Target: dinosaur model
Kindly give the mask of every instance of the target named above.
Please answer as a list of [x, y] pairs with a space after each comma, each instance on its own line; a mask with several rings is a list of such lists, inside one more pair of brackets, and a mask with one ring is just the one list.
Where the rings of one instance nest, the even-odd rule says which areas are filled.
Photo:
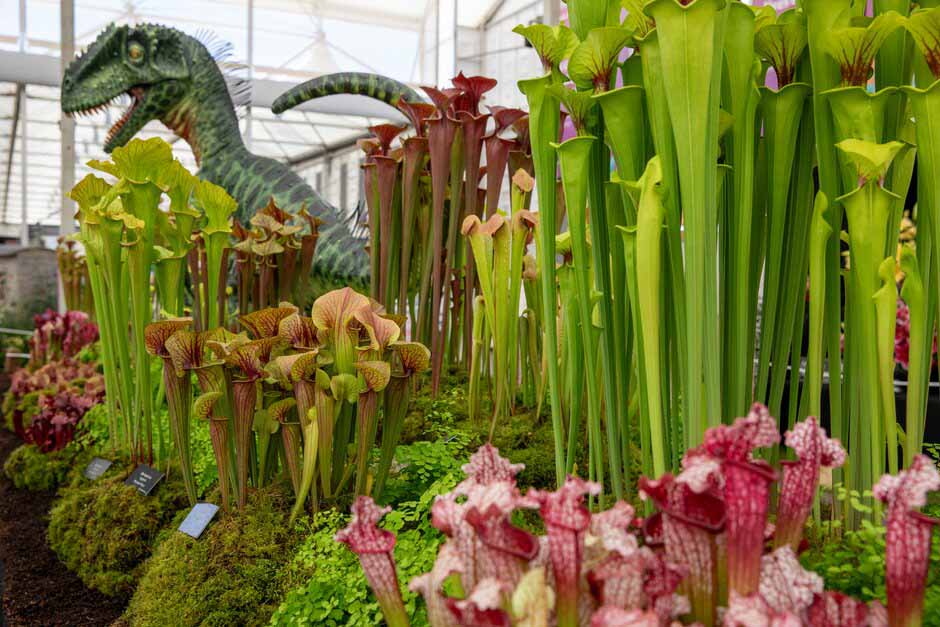
[[[230, 81], [218, 64], [219, 51], [213, 52], [199, 39], [172, 28], [153, 24], [119, 26], [110, 24], [66, 70], [61, 87], [61, 108], [67, 114], [94, 112], [125, 95], [130, 97], [131, 105], [109, 132], [103, 149], [108, 152], [128, 142], [148, 121], [159, 120], [189, 144], [199, 166], [199, 176], [225, 188], [238, 202], [238, 219], [245, 222], [272, 197], [278, 206], [294, 214], [303, 207], [322, 220], [313, 273], [332, 282], [361, 282], [368, 277], [369, 265], [362, 241], [356, 239], [335, 208], [319, 196], [302, 178], [281, 162], [249, 152], [240, 134], [233, 95], [237, 99], [246, 97], [247, 86]], [[301, 89], [300, 101], [321, 96], [345, 93], [369, 96], [394, 106], [402, 99], [409, 102], [421, 100], [411, 88], [391, 79], [372, 74], [340, 73], [319, 77], [287, 92], [291, 94]]]

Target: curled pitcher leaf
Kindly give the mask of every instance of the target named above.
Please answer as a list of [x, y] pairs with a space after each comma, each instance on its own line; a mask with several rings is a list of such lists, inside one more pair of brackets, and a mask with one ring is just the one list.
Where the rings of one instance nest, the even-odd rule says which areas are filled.
[[316, 328], [311, 318], [303, 316], [296, 312], [281, 319], [278, 325], [278, 336], [282, 338], [295, 349], [300, 350], [309, 350], [318, 346], [316, 335]]
[[901, 142], [893, 141], [882, 144], [856, 139], [846, 139], [835, 145], [855, 167], [859, 178], [862, 183], [872, 180], [876, 181], [882, 179], [895, 158], [906, 146]]
[[524, 468], [525, 464], [514, 464], [499, 454], [499, 450], [490, 443], [486, 443], [475, 452], [461, 469], [467, 477], [461, 484], [465, 490], [469, 485], [487, 485], [498, 482], [510, 482], [514, 485], [516, 477]]
[[761, 558], [759, 594], [771, 609], [779, 613], [789, 613], [801, 618], [813, 602], [815, 596], [823, 591], [823, 580], [818, 574], [805, 570], [800, 564], [793, 550], [789, 547], [782, 547]]
[[429, 103], [408, 102], [404, 99], [400, 99], [396, 105], [399, 110], [408, 118], [415, 131], [417, 137], [427, 137], [426, 121], [436, 110], [435, 106]]
[[721, 425], [710, 429], [702, 447], [703, 451], [715, 458], [725, 461], [732, 461], [741, 463], [754, 461], [753, 453], [754, 449], [768, 447], [779, 442], [780, 438], [776, 423], [765, 406], [756, 403], [752, 407], [748, 416], [737, 419], [733, 425]]
[[934, 529], [940, 521], [920, 513], [919, 509], [927, 503], [927, 492], [940, 490], [940, 473], [932, 460], [924, 455], [917, 455], [907, 470], [902, 471], [897, 475], [884, 475], [874, 487], [874, 496], [886, 504], [886, 581], [889, 621], [891, 625], [921, 625], [927, 573], [930, 561], [931, 541]]
[[221, 392], [214, 391], [203, 393], [194, 400], [193, 413], [195, 417], [204, 420], [208, 420], [213, 417], [216, 403], [223, 397]]
[[311, 317], [318, 330], [318, 338], [321, 343], [327, 343], [331, 345], [338, 370], [342, 373], [352, 373], [355, 351], [354, 336], [351, 332], [350, 326], [357, 311], [371, 306], [368, 298], [347, 287], [329, 292], [318, 298], [313, 305]]
[[429, 623], [435, 627], [456, 627], [460, 625], [448, 606], [448, 598], [444, 593], [444, 585], [446, 580], [453, 575], [461, 573], [463, 566], [459, 552], [452, 542], [445, 542], [440, 549], [431, 571], [413, 578], [408, 585], [409, 590], [421, 594], [427, 606]]
[[783, 477], [778, 500], [774, 539], [774, 545], [778, 547], [788, 546], [796, 552], [802, 539], [803, 527], [809, 515], [819, 482], [820, 468], [824, 466], [828, 468], [840, 467], [845, 463], [846, 453], [839, 441], [828, 437], [824, 429], [819, 426], [816, 417], [810, 416], [785, 434], [785, 444], [796, 453], [799, 458], [795, 461], [786, 460], [782, 462], [783, 470]]
[[726, 505], [716, 491], [696, 492], [688, 485], [677, 481], [674, 476], [668, 473], [655, 481], [644, 477], [640, 481], [640, 497], [651, 499], [661, 512], [661, 516], [650, 516], [644, 530], [648, 537], [653, 537], [653, 544], [658, 544], [660, 536], [665, 547], [665, 554], [669, 561], [685, 569], [688, 574], [679, 590], [689, 598], [692, 617], [707, 624], [714, 623], [718, 599], [719, 579], [719, 535], [724, 533], [726, 525]]
[[572, 51], [567, 68], [569, 76], [580, 89], [594, 89], [599, 92], [607, 91], [610, 85], [612, 73], [620, 53], [632, 35], [631, 31], [620, 27], [604, 27], [592, 29], [588, 34], [586, 38]]
[[381, 359], [391, 344], [397, 341], [401, 333], [401, 327], [393, 320], [383, 316], [371, 308], [363, 308], [355, 313], [355, 319], [364, 331], [367, 342], [365, 346], [360, 346], [359, 349], [368, 355]]
[[393, 342], [390, 346], [393, 352], [397, 355], [402, 367], [403, 374], [408, 376], [426, 371], [430, 366], [430, 350], [424, 345], [417, 342], [402, 342]]
[[227, 234], [231, 232], [230, 216], [237, 210], [237, 203], [223, 188], [208, 181], [201, 180], [196, 184], [193, 194], [194, 204], [203, 211], [207, 219], [207, 223], [203, 230], [204, 234], [211, 235], [217, 233], [223, 233]]
[[553, 70], [557, 71], [560, 63], [569, 57], [578, 45], [578, 38], [571, 29], [563, 24], [552, 26], [545, 24], [534, 24], [524, 25], [520, 24], [511, 30], [517, 34], [522, 35], [532, 46], [542, 62], [542, 70], [549, 75]]
[[293, 411], [296, 407], [296, 400], [292, 398], [284, 398], [274, 402], [268, 406], [267, 411], [277, 423], [298, 422], [292, 415]]
[[466, 77], [461, 70], [452, 80], [453, 85], [462, 92], [461, 104], [463, 105], [460, 109], [468, 112], [474, 116], [478, 115], [480, 102], [486, 92], [490, 91], [495, 87], [497, 83], [496, 79], [483, 76], [474, 76]]
[[394, 534], [378, 527], [378, 521], [390, 511], [390, 507], [378, 507], [370, 497], [359, 496], [352, 506], [352, 519], [348, 526], [336, 533], [335, 538], [338, 542], [345, 544], [358, 556], [369, 583], [382, 609], [385, 619], [390, 627], [406, 627], [409, 623], [399, 588], [396, 568], [393, 555], [395, 540]]
[[173, 161], [172, 151], [170, 145], [160, 138], [154, 137], [145, 140], [139, 139], [133, 139], [125, 145], [114, 149], [111, 154], [111, 162], [105, 162], [94, 160], [90, 161], [88, 165], [95, 169], [106, 172], [118, 178], [122, 178], [134, 184], [141, 184], [150, 182], [161, 186], [164, 170], [170, 167]]
[[205, 358], [207, 333], [179, 330], [170, 336], [165, 342], [165, 346], [178, 376], [182, 376], [184, 372], [203, 366], [206, 362]]
[[249, 341], [241, 344], [234, 348], [224, 359], [226, 366], [236, 369], [236, 375], [243, 380], [255, 380], [262, 377], [265, 373], [264, 368], [271, 358], [272, 351], [282, 344], [281, 338], [275, 336]]
[[255, 339], [277, 336], [279, 333], [281, 321], [293, 315], [298, 315], [298, 309], [292, 305], [284, 304], [283, 306], [267, 308], [255, 311], [239, 316], [238, 320], [240, 324], [248, 330]]
[[560, 626], [576, 626], [578, 622], [578, 607], [581, 569], [583, 560], [584, 536], [591, 522], [591, 515], [584, 501], [584, 496], [600, 494], [600, 485], [570, 475], [556, 492], [533, 490], [527, 495], [539, 503], [540, 511], [546, 526], [553, 575], [555, 579], [557, 598], [556, 617]]
[[802, 12], [794, 11], [786, 11], [774, 20], [757, 21], [754, 43], [757, 53], [768, 61], [774, 69], [777, 77], [779, 88], [794, 82], [796, 75], [796, 67], [808, 42], [805, 18]]
[[904, 25], [905, 18], [895, 11], [886, 11], [873, 18], [860, 17], [852, 19], [852, 24], [848, 27], [832, 29], [824, 43], [824, 49], [839, 64], [843, 83], [847, 85], [863, 86], [869, 79], [874, 58], [881, 46], [894, 30]]
[[176, 318], [150, 323], [145, 329], [145, 341], [148, 352], [152, 355], [165, 358], [170, 358], [170, 354], [166, 346], [167, 341], [176, 331], [186, 330], [192, 325], [192, 318]]
[[743, 596], [732, 590], [729, 600], [729, 605], [724, 615], [723, 622], [724, 627], [800, 627], [804, 624], [797, 615], [790, 612], [780, 612], [774, 609], [758, 594]]
[[379, 392], [385, 389], [389, 382], [391, 375], [389, 363], [384, 361], [360, 361], [355, 364], [356, 369], [362, 376], [367, 390], [374, 392]]
[[512, 588], [499, 579], [491, 577], [480, 581], [473, 589], [466, 599], [460, 600], [449, 599], [448, 603], [452, 613], [462, 627], [509, 627], [511, 623], [509, 614], [505, 608], [509, 605], [508, 594]]
[[766, 462], [754, 459], [753, 449], [771, 446], [781, 440], [776, 423], [765, 406], [755, 403], [747, 416], [737, 419], [733, 425], [720, 425], [707, 430], [701, 449], [710, 456], [721, 461], [723, 480], [723, 494], [728, 517], [727, 538], [728, 586], [742, 596], [749, 596], [757, 590], [760, 574], [760, 559], [769, 505], [769, 491], [771, 483], [776, 479], [776, 474]]
[[[906, 21], [905, 25], [935, 79], [940, 79], [940, 6], [932, 8], [913, 12]], [[926, 88], [926, 85], [921, 85], [920, 88]]]
[[625, 27], [629, 28], [636, 39], [644, 39], [655, 27], [655, 23], [651, 17], [645, 13], [643, 9], [646, 0], [621, 0], [621, 6], [625, 9], [627, 13], [623, 23]]
[[319, 353], [315, 350], [306, 352], [276, 357], [266, 367], [267, 373], [284, 386], [288, 387], [299, 381], [314, 381], [318, 366], [317, 358]]
[[391, 146], [392, 141], [402, 133], [408, 127], [389, 124], [381, 124], [370, 126], [368, 130], [373, 134], [380, 144], [381, 154], [387, 155]]
[[552, 85], [546, 90], [561, 102], [568, 113], [579, 136], [587, 136], [591, 118], [596, 110], [597, 101], [592, 96], [592, 91], [579, 91], [560, 85]]

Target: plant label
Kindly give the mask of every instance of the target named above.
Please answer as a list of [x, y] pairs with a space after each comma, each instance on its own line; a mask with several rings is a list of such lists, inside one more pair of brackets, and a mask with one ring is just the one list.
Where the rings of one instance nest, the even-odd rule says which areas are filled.
[[210, 503], [196, 503], [192, 508], [186, 517], [179, 526], [179, 530], [195, 539], [199, 538], [215, 515], [219, 508], [218, 506]]
[[140, 464], [125, 481], [125, 485], [134, 486], [141, 494], [145, 496], [149, 495], [158, 483], [162, 480], [165, 474], [145, 464]]
[[108, 469], [112, 465], [112, 461], [97, 457], [94, 457], [85, 468], [83, 474], [86, 479], [93, 481], [101, 477]]

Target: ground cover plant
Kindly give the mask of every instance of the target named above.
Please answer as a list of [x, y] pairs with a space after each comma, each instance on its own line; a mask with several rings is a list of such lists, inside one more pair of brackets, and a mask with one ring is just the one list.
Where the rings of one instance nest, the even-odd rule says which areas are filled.
[[101, 478], [93, 483], [77, 477], [74, 483], [63, 488], [49, 515], [48, 542], [65, 566], [77, 574], [84, 584], [107, 595], [128, 599], [133, 592], [141, 574], [142, 566], [171, 523], [185, 513], [186, 493], [177, 471], [164, 480], [151, 498], [142, 498], [135, 487], [123, 483], [135, 466], [126, 458], [116, 461]]
[[205, 625], [264, 624], [288, 590], [314, 576], [313, 565], [299, 566], [295, 555], [308, 532], [307, 523], [287, 524], [292, 502], [291, 496], [278, 485], [253, 492], [243, 515], [226, 517], [211, 526], [198, 541], [182, 533], [169, 533], [143, 567], [139, 581], [123, 619], [134, 625]]

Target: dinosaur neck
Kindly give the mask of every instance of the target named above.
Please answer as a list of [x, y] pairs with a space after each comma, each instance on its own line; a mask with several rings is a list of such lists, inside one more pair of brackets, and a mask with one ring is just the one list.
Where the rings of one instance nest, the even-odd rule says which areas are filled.
[[161, 121], [189, 144], [200, 167], [223, 155], [229, 156], [233, 153], [247, 150], [242, 140], [234, 107], [223, 76], [216, 63], [202, 46], [195, 46], [191, 59], [193, 69], [189, 92], [176, 106], [169, 110]]

